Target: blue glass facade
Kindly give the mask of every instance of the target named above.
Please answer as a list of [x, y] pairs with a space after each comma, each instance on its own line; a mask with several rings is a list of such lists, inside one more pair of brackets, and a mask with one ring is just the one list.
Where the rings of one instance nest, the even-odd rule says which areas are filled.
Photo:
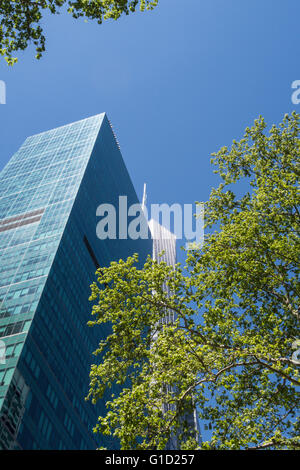
[[88, 299], [96, 268], [138, 252], [142, 262], [152, 251], [152, 240], [99, 240], [96, 235], [96, 208], [102, 203], [118, 204], [119, 195], [127, 195], [129, 206], [138, 201], [106, 114], [96, 116], [27, 138], [17, 153], [13, 156], [0, 175], [0, 339], [6, 346], [6, 362], [0, 366], [0, 449], [93, 449], [100, 445], [110, 448], [119, 448], [116, 441], [93, 436], [92, 428], [105, 406], [106, 397], [95, 406], [83, 400], [88, 390], [90, 365], [93, 361], [92, 351], [96, 349], [100, 339], [108, 333], [103, 329], [89, 328], [85, 325], [90, 318], [91, 306]]

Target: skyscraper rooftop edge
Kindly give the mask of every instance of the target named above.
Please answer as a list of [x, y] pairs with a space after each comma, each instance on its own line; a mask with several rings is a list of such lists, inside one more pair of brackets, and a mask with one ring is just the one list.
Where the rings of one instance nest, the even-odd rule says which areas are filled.
[[159, 240], [164, 239], [173, 240], [175, 243], [177, 238], [175, 233], [174, 233], [170, 230], [164, 225], [161, 224], [156, 220], [152, 218], [148, 223], [151, 234], [153, 239], [159, 239]]
[[33, 137], [37, 137], [38, 136], [46, 133], [48, 134], [59, 129], [64, 128], [71, 127], [81, 122], [90, 120], [94, 119], [98, 117], [102, 117], [102, 121], [106, 115], [107, 118], [107, 112], [103, 112], [93, 115], [65, 124], [46, 130], [36, 133], [32, 134], [26, 138], [23, 144], [23, 145], [29, 140]]
[[[30, 150], [35, 146], [42, 144], [50, 144], [56, 146], [56, 141], [59, 142], [63, 136], [64, 139], [68, 138], [70, 139], [74, 133], [83, 141], [90, 137], [90, 142], [94, 145], [102, 125], [105, 120], [109, 121], [106, 113], [104, 112], [82, 119], [35, 134], [28, 136], [20, 146], [18, 150], [13, 154], [11, 158], [0, 171], [0, 178], [6, 178], [5, 174], [8, 168], [15, 164], [16, 160], [18, 160], [20, 153], [24, 153], [27, 149]], [[89, 136], [86, 134], [80, 135], [77, 126], [80, 125], [80, 130], [84, 131], [85, 129], [89, 131]], [[23, 159], [31, 158], [30, 153], [26, 153], [26, 158], [23, 154]], [[44, 150], [44, 146], [42, 146], [41, 151]], [[72, 143], [72, 138], [70, 141], [70, 146]], [[70, 130], [74, 128], [74, 132]], [[90, 121], [91, 125], [88, 124]]]

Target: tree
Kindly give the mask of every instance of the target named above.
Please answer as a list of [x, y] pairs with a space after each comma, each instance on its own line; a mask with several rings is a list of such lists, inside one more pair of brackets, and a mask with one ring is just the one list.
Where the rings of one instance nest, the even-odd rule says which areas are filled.
[[67, 11], [76, 19], [82, 17], [94, 19], [100, 24], [107, 19], [112, 19], [117, 20], [121, 15], [133, 12], [139, 7], [141, 11], [153, 9], [158, 4], [158, 0], [75, 0], [0, 0], [0, 53], [6, 60], [9, 65], [13, 65], [17, 60], [13, 55], [16, 51], [25, 50], [32, 41], [36, 49], [36, 58], [39, 59], [45, 50], [45, 38], [42, 27], [42, 20], [44, 13], [58, 14], [66, 4], [68, 8]]
[[[149, 257], [142, 268], [137, 267], [138, 255], [114, 263], [97, 273], [97, 281], [92, 284], [93, 317], [89, 325], [111, 324], [111, 333], [94, 353], [100, 360], [91, 367], [89, 398], [95, 403], [116, 384], [123, 389], [106, 403], [107, 413], [99, 418], [93, 431], [118, 436], [123, 449], [163, 449], [171, 433], [181, 433], [181, 449], [197, 449], [197, 442], [185, 432], [182, 419], [185, 410], [195, 403], [199, 411], [200, 424], [204, 420], [212, 425], [212, 437], [200, 446], [204, 449], [300, 448], [299, 423], [296, 418], [299, 401], [296, 391], [300, 383], [298, 354], [293, 349], [299, 336], [299, 202], [297, 183], [299, 176], [300, 139], [299, 114], [285, 115], [283, 122], [267, 131], [264, 119], [259, 118], [239, 142], [234, 141], [230, 149], [223, 147], [212, 159], [223, 182], [212, 191], [205, 212], [207, 232], [202, 250], [186, 252], [186, 267], [176, 266], [175, 270], [163, 263], [154, 261]], [[176, 311], [177, 319], [172, 325], [162, 325], [166, 310]], [[169, 298], [163, 286], [166, 282], [172, 293]], [[163, 404], [169, 404], [169, 412], [162, 413]]]

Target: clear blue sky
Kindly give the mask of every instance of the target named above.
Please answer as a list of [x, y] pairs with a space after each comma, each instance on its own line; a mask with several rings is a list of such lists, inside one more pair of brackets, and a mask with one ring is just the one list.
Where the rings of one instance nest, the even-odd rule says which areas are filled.
[[161, 0], [155, 11], [135, 14], [99, 25], [92, 21], [74, 20], [69, 15], [49, 16], [44, 22], [47, 39], [47, 50], [40, 62], [34, 59], [34, 49], [30, 48], [19, 56], [19, 63], [11, 69], [1, 60], [0, 77], [7, 85], [7, 105], [0, 105], [1, 143], [0, 170], [27, 136], [105, 111], [112, 122], [120, 143], [123, 156], [140, 198], [144, 181], [148, 182], [148, 203], [186, 203], [207, 199], [212, 186], [218, 184], [210, 163], [211, 153], [241, 137], [245, 127], [261, 114], [270, 124], [279, 122], [285, 113], [298, 108], [291, 101], [291, 83], [300, 78], [299, 56], [300, 0]]

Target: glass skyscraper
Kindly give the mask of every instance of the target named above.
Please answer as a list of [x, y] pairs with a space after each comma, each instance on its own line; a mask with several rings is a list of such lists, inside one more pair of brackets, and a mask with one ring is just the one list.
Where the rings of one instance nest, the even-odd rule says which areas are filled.
[[114, 449], [119, 444], [111, 438], [95, 438], [91, 430], [105, 405], [105, 398], [95, 406], [83, 401], [88, 389], [90, 365], [93, 361], [91, 354], [107, 331], [96, 327], [90, 329], [85, 325], [90, 318], [91, 306], [89, 302], [90, 286], [97, 268], [138, 252], [142, 263], [152, 251], [152, 239], [98, 240], [96, 233], [96, 208], [103, 203], [109, 203], [117, 207], [119, 195], [127, 195], [129, 205], [139, 202], [125, 166], [111, 126], [105, 114], [99, 115], [29, 137], [7, 164], [0, 175], [0, 345], [6, 349], [5, 360], [0, 356], [0, 449], [94, 449], [99, 445]]
[[[169, 230], [154, 219], [149, 220], [149, 227], [153, 241], [153, 245], [152, 258], [157, 261], [164, 261], [166, 264], [175, 268], [176, 260], [176, 235]], [[195, 437], [199, 444], [201, 443], [201, 435], [196, 406], [192, 412], [188, 411], [183, 415], [182, 420], [188, 424], [192, 437]], [[176, 434], [170, 437], [166, 447], [167, 450], [176, 450], [179, 448], [178, 437]], [[163, 321], [166, 324], [170, 324], [176, 320], [177, 316], [172, 310], [167, 310], [166, 315]], [[168, 295], [172, 295], [168, 285], [164, 285], [164, 289]], [[169, 405], [165, 404], [163, 407], [165, 412], [169, 410]], [[167, 386], [171, 392], [172, 391], [172, 387]], [[154, 341], [156, 337], [154, 334]]]

